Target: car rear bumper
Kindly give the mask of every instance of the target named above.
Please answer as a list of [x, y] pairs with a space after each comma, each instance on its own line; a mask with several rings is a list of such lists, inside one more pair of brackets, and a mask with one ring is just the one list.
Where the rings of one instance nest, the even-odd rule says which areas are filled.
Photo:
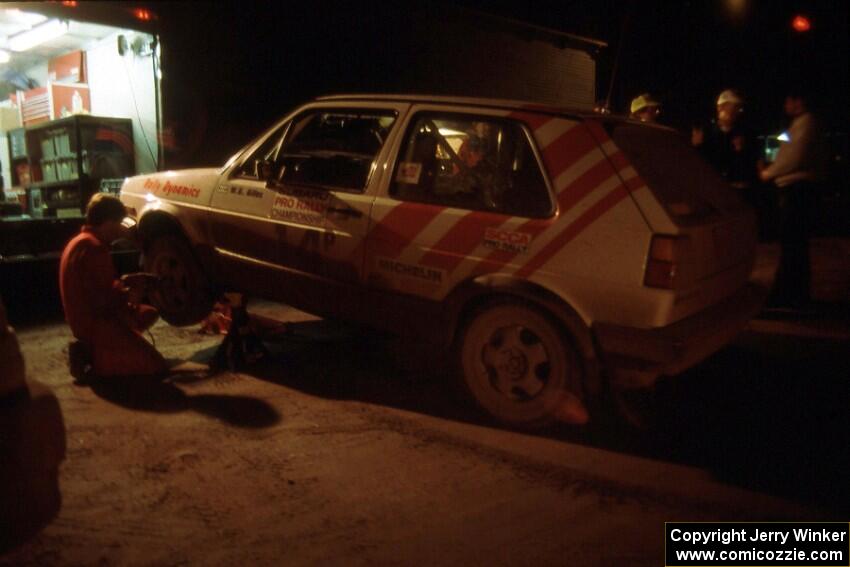
[[768, 291], [755, 283], [749, 283], [735, 294], [718, 304], [666, 327], [651, 329], [644, 329], [601, 323], [593, 326], [596, 341], [602, 352], [604, 364], [611, 376], [612, 384], [624, 388], [639, 388], [652, 386], [659, 376], [677, 374], [695, 365], [721, 348], [735, 337], [761, 308]]

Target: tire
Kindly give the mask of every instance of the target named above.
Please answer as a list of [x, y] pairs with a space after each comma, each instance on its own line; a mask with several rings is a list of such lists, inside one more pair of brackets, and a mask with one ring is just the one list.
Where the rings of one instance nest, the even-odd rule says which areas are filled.
[[585, 423], [588, 418], [584, 404], [583, 385], [583, 369], [579, 356], [562, 330], [550, 317], [530, 306], [513, 302], [490, 304], [476, 312], [460, 334], [456, 351], [462, 385], [477, 405], [497, 420], [512, 427], [533, 428], [544, 426], [556, 420], [579, 424]]
[[149, 295], [153, 304], [159, 311], [162, 318], [171, 325], [182, 326], [198, 323], [210, 313], [214, 302], [214, 298], [208, 279], [184, 238], [169, 233], [155, 238], [147, 249], [144, 261], [144, 270], [160, 277], [159, 286]]

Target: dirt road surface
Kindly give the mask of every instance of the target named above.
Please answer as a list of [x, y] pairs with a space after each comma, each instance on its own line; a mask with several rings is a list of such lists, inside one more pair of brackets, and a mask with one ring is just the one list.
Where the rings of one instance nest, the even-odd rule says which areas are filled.
[[[18, 330], [30, 376], [51, 386], [60, 400], [67, 430], [68, 455], [60, 470], [63, 504], [56, 518], [32, 539], [0, 558], [2, 565], [660, 565], [663, 557], [663, 521], [825, 519], [831, 515], [816, 502], [743, 488], [721, 480], [704, 468], [657, 457], [626, 440], [597, 444], [599, 434], [562, 428], [536, 436], [495, 428], [458, 401], [430, 355], [394, 341], [315, 319], [282, 306], [261, 304], [262, 314], [292, 323], [288, 331], [271, 344], [273, 355], [242, 373], [188, 374], [165, 380], [114, 380], [89, 387], [74, 386], [67, 372], [64, 351], [70, 337], [66, 326], [57, 321]], [[175, 328], [159, 323], [152, 333], [165, 357], [207, 360], [221, 337], [197, 334], [197, 327]]]

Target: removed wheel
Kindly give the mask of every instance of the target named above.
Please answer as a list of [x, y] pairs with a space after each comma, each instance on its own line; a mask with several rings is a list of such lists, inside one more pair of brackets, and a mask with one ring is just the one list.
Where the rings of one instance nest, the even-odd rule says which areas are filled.
[[494, 418], [510, 426], [526, 428], [541, 426], [556, 420], [577, 424], [588, 422], [588, 414], [583, 401], [583, 371], [579, 357], [566, 336], [550, 318], [535, 308], [517, 303], [496, 303], [478, 311], [472, 318], [459, 337], [458, 356], [463, 385], [477, 404]]
[[157, 236], [145, 253], [144, 270], [159, 276], [160, 280], [156, 290], [151, 295], [151, 300], [164, 320], [173, 325], [182, 326], [197, 323], [205, 318], [211, 312], [214, 300], [210, 284], [199, 263], [193, 254], [187, 242], [179, 236], [171, 234]]

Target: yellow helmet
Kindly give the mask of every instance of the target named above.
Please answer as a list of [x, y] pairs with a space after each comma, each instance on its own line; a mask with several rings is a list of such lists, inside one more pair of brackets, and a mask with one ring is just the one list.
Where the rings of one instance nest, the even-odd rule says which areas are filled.
[[635, 113], [647, 107], [658, 106], [662, 104], [654, 98], [648, 93], [643, 93], [632, 100], [630, 108], [630, 113]]

